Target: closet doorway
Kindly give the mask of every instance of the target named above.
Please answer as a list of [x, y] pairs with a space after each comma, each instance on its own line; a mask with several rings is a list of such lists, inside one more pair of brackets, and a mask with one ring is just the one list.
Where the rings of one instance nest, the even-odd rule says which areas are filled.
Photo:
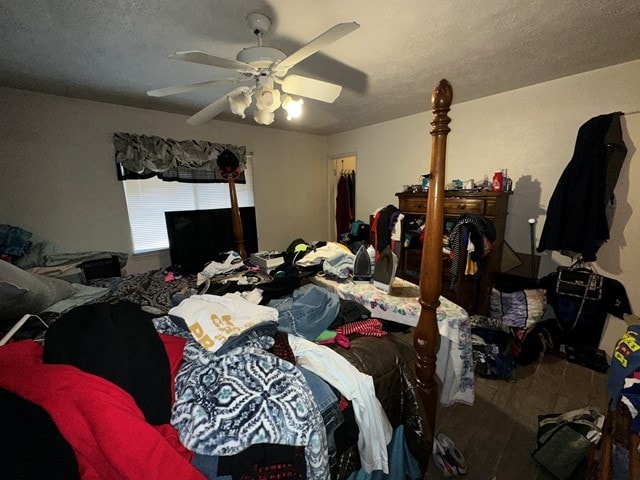
[[348, 232], [351, 223], [356, 217], [356, 155], [348, 155], [330, 159], [329, 178], [329, 238], [333, 241], [339, 240], [340, 234]]

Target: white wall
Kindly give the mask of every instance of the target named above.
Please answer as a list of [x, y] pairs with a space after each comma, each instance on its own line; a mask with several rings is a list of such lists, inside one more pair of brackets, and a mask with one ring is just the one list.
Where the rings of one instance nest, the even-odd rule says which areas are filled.
[[367, 222], [370, 214], [377, 208], [391, 204], [398, 205], [398, 200], [394, 193], [401, 191], [403, 185], [420, 183], [419, 176], [428, 172], [431, 138], [428, 134], [429, 128], [430, 114], [426, 112], [334, 135], [329, 137], [329, 156], [333, 158], [352, 155], [357, 156], [356, 201], [356, 217]]
[[[514, 193], [510, 201], [506, 240], [518, 251], [528, 252], [530, 247], [528, 218], [536, 218], [536, 245], [544, 223], [547, 204], [559, 177], [572, 156], [578, 128], [591, 117], [614, 111], [630, 112], [640, 110], [640, 60], [459, 104], [455, 103], [456, 78], [449, 78], [454, 92], [447, 156], [446, 179], [482, 179], [486, 173], [490, 178], [496, 169], [507, 168], [514, 181]], [[358, 158], [357, 211], [358, 218], [368, 218], [369, 213], [378, 207], [398, 202], [394, 195], [405, 184], [416, 184], [420, 174], [426, 173], [429, 163], [431, 139], [429, 133], [431, 116], [428, 112], [335, 135], [329, 137], [329, 156], [337, 156], [343, 152], [356, 153]], [[600, 249], [596, 268], [603, 274], [620, 280], [625, 286], [635, 312], [640, 312], [640, 216], [632, 216], [633, 211], [640, 208], [640, 189], [632, 187], [640, 184], [640, 155], [635, 151], [640, 142], [640, 113], [622, 117], [623, 132], [628, 154], [615, 191], [618, 206], [611, 232], [611, 240]], [[566, 265], [566, 256], [544, 254], [541, 274], [551, 272], [558, 263]]]
[[[119, 131], [177, 139], [195, 139], [242, 145], [254, 153], [254, 193], [260, 249], [285, 249], [294, 238], [302, 237], [309, 240], [326, 239], [328, 228], [326, 212], [328, 208], [326, 177], [327, 162], [326, 137], [300, 134], [261, 127], [214, 121], [199, 127], [188, 126], [185, 116], [9, 89], [0, 87], [0, 168], [2, 172], [2, 187], [0, 191], [0, 223], [16, 225], [34, 233], [38, 239], [47, 239], [57, 244], [64, 251], [101, 250], [132, 251], [125, 199], [121, 184], [116, 178], [112, 133]], [[146, 256], [137, 259], [140, 265], [128, 271], [140, 271], [167, 265], [168, 257]]]
[[[358, 155], [356, 217], [366, 220], [373, 209], [398, 201], [394, 194], [406, 184], [418, 183], [419, 176], [427, 171], [430, 152], [430, 99], [424, 99], [426, 112], [325, 138], [215, 121], [201, 127], [187, 126], [184, 116], [0, 88], [0, 167], [3, 173], [0, 194], [0, 223], [13, 223], [72, 250], [109, 249], [130, 251], [128, 225], [122, 190], [115, 177], [111, 134], [118, 130], [180, 139], [195, 138], [223, 143], [245, 144], [255, 155], [255, 193], [261, 249], [281, 249], [299, 235], [308, 240], [325, 238], [328, 230], [327, 159], [347, 155]], [[514, 181], [506, 239], [516, 250], [529, 251], [528, 217], [538, 218], [537, 235], [541, 232], [548, 199], [571, 156], [578, 127], [592, 116], [617, 110], [630, 112], [640, 110], [640, 60], [468, 102], [455, 104], [455, 78], [450, 78], [454, 92], [448, 148], [447, 179], [481, 178], [499, 168], [507, 168]], [[634, 254], [640, 243], [640, 219], [631, 212], [640, 206], [640, 191], [630, 187], [640, 182], [636, 145], [640, 143], [640, 114], [622, 117], [624, 136], [629, 152], [616, 189], [618, 209], [611, 233], [612, 239], [601, 248], [596, 267], [604, 274], [623, 281], [636, 312], [640, 307], [640, 255]], [[545, 254], [543, 274], [565, 259]]]

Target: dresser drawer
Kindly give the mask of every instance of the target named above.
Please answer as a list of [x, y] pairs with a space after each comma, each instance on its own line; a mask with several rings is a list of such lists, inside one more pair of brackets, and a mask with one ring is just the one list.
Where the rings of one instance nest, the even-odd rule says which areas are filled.
[[444, 216], [459, 216], [467, 213], [474, 214], [479, 214], [481, 215], [485, 213], [485, 201], [482, 199], [458, 198], [453, 197], [444, 199]]
[[399, 206], [399, 210], [404, 213], [418, 213], [424, 215], [426, 214], [427, 204], [427, 196], [426, 194], [420, 197], [400, 198]]
[[496, 199], [494, 198], [490, 198], [492, 199], [487, 199], [485, 205], [485, 216], [490, 217], [495, 217], [496, 215]]
[[[476, 198], [448, 197], [444, 199], [443, 206], [445, 216], [458, 216], [467, 213], [484, 215], [492, 216], [495, 210], [495, 200], [485, 206], [485, 200]], [[404, 213], [416, 213], [425, 215], [427, 207], [427, 195], [416, 197], [408, 197], [400, 198], [399, 206], [399, 210]], [[490, 211], [485, 211], [485, 208], [489, 208]]]

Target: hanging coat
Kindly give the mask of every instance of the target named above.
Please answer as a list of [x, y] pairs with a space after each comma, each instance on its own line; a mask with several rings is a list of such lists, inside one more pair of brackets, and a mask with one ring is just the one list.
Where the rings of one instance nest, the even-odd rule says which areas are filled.
[[353, 217], [350, 205], [350, 197], [348, 180], [347, 180], [346, 175], [342, 174], [339, 179], [337, 187], [336, 208], [336, 224], [338, 239], [339, 241], [341, 234], [349, 232], [351, 223]]
[[613, 193], [627, 150], [622, 138], [620, 123], [620, 111], [592, 118], [579, 128], [573, 157], [560, 177], [548, 206], [547, 214], [537, 251], [552, 250], [565, 250], [581, 254], [585, 261], [595, 261], [597, 252], [601, 245], [609, 239], [609, 231], [615, 199]]

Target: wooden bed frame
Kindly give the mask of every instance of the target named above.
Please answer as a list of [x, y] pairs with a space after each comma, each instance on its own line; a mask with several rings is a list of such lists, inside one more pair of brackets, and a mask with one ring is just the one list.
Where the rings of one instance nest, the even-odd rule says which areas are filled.
[[[445, 174], [446, 142], [450, 129], [448, 125], [451, 120], [448, 116], [453, 94], [451, 84], [443, 78], [434, 88], [431, 101], [433, 114], [431, 134], [432, 140], [430, 167], [431, 178], [426, 211], [426, 230], [421, 262], [420, 291], [421, 314], [414, 335], [414, 347], [416, 351], [416, 372], [417, 382], [432, 431], [435, 432], [435, 424], [437, 401], [437, 385], [435, 380], [436, 358], [439, 346], [439, 336], [436, 311], [440, 303], [439, 299], [442, 285], [442, 251], [443, 213]], [[232, 202], [232, 214], [234, 229], [234, 237], [242, 257], [246, 257], [243, 244], [243, 236], [238, 205], [235, 195], [235, 185], [230, 181], [230, 191]]]
[[443, 79], [434, 88], [431, 99], [433, 116], [431, 122], [432, 128], [430, 132], [432, 139], [430, 170], [431, 175], [429, 187], [425, 221], [425, 238], [422, 252], [420, 276], [420, 297], [421, 311], [417, 327], [414, 333], [414, 347], [416, 351], [416, 372], [417, 382], [432, 431], [435, 432], [435, 423], [437, 403], [437, 385], [435, 379], [436, 357], [439, 346], [439, 335], [436, 310], [440, 304], [439, 300], [442, 286], [442, 236], [444, 224], [443, 207], [445, 195], [445, 167], [447, 135], [450, 131], [449, 124], [451, 120], [448, 116], [453, 95], [452, 87], [448, 81]]

